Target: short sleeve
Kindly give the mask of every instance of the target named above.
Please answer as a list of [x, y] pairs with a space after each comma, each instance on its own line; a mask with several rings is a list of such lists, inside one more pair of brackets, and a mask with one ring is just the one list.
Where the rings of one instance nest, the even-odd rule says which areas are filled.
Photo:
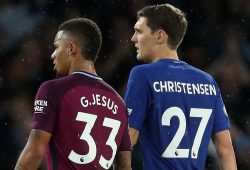
[[146, 79], [139, 68], [136, 67], [132, 69], [132, 70], [129, 77], [125, 97], [125, 102], [128, 109], [129, 115], [129, 126], [138, 130], [142, 128], [146, 116], [149, 100], [149, 92], [147, 83]]
[[131, 144], [129, 135], [128, 130], [128, 128], [127, 128], [124, 133], [120, 146], [119, 145], [118, 151], [130, 151], [131, 149]]
[[220, 91], [217, 85], [218, 92], [217, 97], [215, 104], [215, 110], [214, 108], [215, 116], [214, 125], [213, 129], [213, 133], [214, 133], [225, 130], [230, 128], [229, 118], [224, 104], [222, 99]]
[[43, 130], [52, 134], [54, 130], [56, 115], [57, 111], [59, 107], [56, 104], [56, 100], [58, 99], [54, 96], [55, 92], [55, 87], [53, 87], [51, 83], [47, 82], [44, 82], [40, 87], [36, 95], [34, 103], [34, 112], [32, 124], [32, 128], [35, 129]]

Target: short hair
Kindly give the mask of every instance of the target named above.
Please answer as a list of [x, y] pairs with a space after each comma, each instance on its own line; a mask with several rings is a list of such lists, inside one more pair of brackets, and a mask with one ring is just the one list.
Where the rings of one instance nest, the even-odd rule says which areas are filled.
[[82, 48], [81, 54], [85, 57], [83, 58], [90, 60], [95, 61], [99, 52], [102, 42], [102, 35], [100, 30], [96, 23], [89, 19], [85, 18], [74, 18], [76, 19], [71, 19], [67, 21], [66, 21], [59, 26], [58, 31], [65, 31], [78, 40]]
[[138, 19], [141, 17], [145, 17], [147, 20], [147, 25], [151, 28], [152, 32], [154, 32], [160, 29], [163, 29], [168, 35], [168, 44], [171, 50], [172, 49], [177, 49], [179, 45], [182, 41], [186, 32], [187, 27], [187, 23], [186, 16], [181, 10], [169, 4], [160, 4], [162, 5], [157, 5], [147, 6], [142, 9], [138, 11], [137, 15]]

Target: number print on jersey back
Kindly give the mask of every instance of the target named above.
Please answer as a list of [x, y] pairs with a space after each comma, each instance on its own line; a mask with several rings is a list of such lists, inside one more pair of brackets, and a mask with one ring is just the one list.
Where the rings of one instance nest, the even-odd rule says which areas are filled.
[[[177, 149], [185, 133], [186, 129], [186, 120], [184, 112], [178, 107], [171, 107], [166, 110], [163, 114], [162, 119], [162, 125], [165, 126], [171, 126], [170, 121], [173, 116], [176, 116], [179, 120], [179, 126], [177, 130], [175, 135], [170, 143], [167, 147], [165, 151], [163, 152], [162, 157], [167, 158], [188, 158], [189, 156], [189, 149]], [[201, 118], [201, 122], [200, 123], [194, 139], [193, 145], [191, 151], [191, 158], [196, 159], [197, 159], [200, 146], [203, 135], [210, 117], [212, 113], [212, 109], [192, 108], [191, 108], [189, 117], [197, 117]]]
[[[83, 155], [79, 154], [72, 150], [71, 151], [68, 157], [71, 161], [76, 163], [79, 164], [87, 164], [92, 162], [96, 157], [97, 149], [96, 144], [92, 136], [90, 135], [91, 131], [95, 124], [96, 118], [97, 120], [97, 115], [91, 114], [90, 113], [78, 112], [76, 119], [78, 121], [86, 122], [86, 126], [83, 131], [81, 136], [80, 139], [86, 141], [89, 147], [89, 151], [87, 154]], [[108, 160], [101, 155], [99, 160], [99, 164], [105, 169], [109, 169], [112, 164], [113, 161], [117, 150], [117, 145], [115, 141], [115, 138], [117, 134], [120, 127], [121, 122], [117, 120], [105, 117], [102, 125], [105, 127], [113, 128], [106, 142], [106, 145], [111, 147], [112, 151], [112, 155], [111, 159]]]

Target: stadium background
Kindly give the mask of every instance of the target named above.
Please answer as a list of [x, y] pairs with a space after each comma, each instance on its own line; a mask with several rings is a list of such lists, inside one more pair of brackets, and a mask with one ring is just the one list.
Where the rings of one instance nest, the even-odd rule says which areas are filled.
[[[98, 73], [104, 80], [110, 84], [123, 96], [128, 76], [132, 67], [140, 63], [136, 59], [136, 50], [130, 40], [133, 33], [133, 26], [136, 21], [136, 11], [147, 5], [165, 3], [170, 3], [184, 10], [187, 15], [189, 23], [187, 34], [178, 52], [181, 59], [213, 75], [220, 86], [223, 97], [232, 125], [231, 131], [239, 170], [250, 169], [250, 66], [250, 0], [244, 0], [150, 0], [68, 0], [64, 1], [54, 0], [0, 0], [0, 139], [0, 170], [13, 169], [18, 156], [26, 141], [30, 130], [34, 96], [40, 84], [49, 79], [53, 79], [55, 75], [50, 57], [53, 50], [53, 41], [59, 24], [68, 19], [81, 16], [94, 20], [100, 27], [103, 34], [103, 44], [96, 65]], [[211, 146], [206, 165], [206, 170], [217, 170], [214, 150]], [[140, 170], [140, 154], [135, 149], [134, 169]]]

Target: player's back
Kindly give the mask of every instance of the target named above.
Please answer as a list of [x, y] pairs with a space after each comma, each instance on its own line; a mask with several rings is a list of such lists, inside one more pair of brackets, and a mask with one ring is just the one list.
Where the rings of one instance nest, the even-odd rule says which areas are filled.
[[[43, 110], [43, 114], [35, 114], [33, 124], [33, 128], [44, 130], [52, 133], [52, 137], [48, 151], [48, 168], [64, 170], [69, 169], [107, 169], [111, 166], [117, 150], [129, 150], [130, 144], [127, 132], [127, 114], [125, 105], [120, 96], [108, 85], [98, 77], [84, 72], [75, 72], [74, 74], [67, 77], [49, 81], [45, 83], [40, 87], [39, 92], [36, 97], [36, 102], [41, 101], [45, 102]], [[41, 116], [45, 116], [46, 114], [49, 118], [41, 118]], [[126, 139], [126, 140], [121, 145], [122, 139]], [[39, 122], [37, 126], [35, 122]], [[44, 124], [48, 124], [48, 126], [44, 126]]]
[[[219, 109], [224, 107], [220, 100], [220, 93], [218, 88], [212, 77], [204, 72], [193, 67], [184, 62], [168, 59], [162, 59], [157, 62], [138, 66], [133, 69], [131, 74], [140, 75], [137, 80], [138, 88], [145, 88], [148, 94], [143, 98], [148, 98], [147, 107], [144, 123], [141, 127], [137, 126], [136, 110], [133, 110], [134, 115], [130, 114], [129, 121], [130, 125], [140, 129], [140, 140], [144, 159], [144, 169], [187, 169], [191, 170], [198, 169], [203, 169], [204, 166], [211, 134], [228, 128], [228, 122], [223, 110]], [[134, 109], [133, 101], [126, 101], [129, 108]], [[134, 102], [138, 99], [133, 98]]]

